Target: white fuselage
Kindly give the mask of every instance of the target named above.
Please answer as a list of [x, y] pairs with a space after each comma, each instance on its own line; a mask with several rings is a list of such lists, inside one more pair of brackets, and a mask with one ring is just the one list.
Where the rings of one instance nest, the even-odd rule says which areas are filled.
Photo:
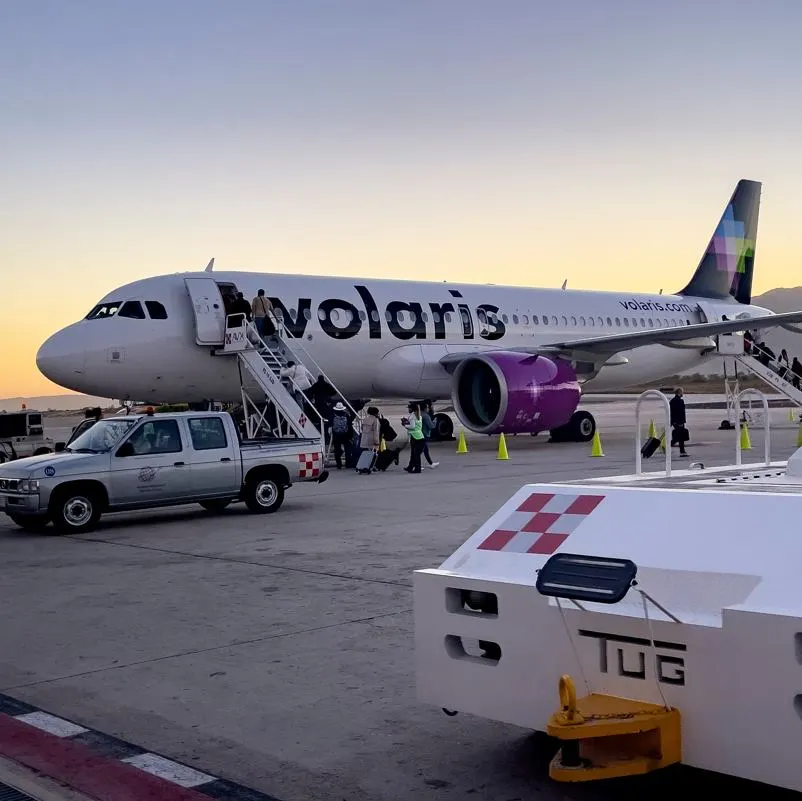
[[[767, 309], [730, 302], [675, 296], [367, 279], [336, 278], [235, 272], [177, 274], [143, 279], [108, 293], [100, 303], [122, 304], [126, 301], [158, 301], [167, 312], [167, 319], [136, 319], [118, 315], [82, 320], [53, 335], [40, 349], [36, 363], [47, 377], [64, 387], [89, 394], [124, 400], [174, 402], [240, 399], [237, 359], [210, 355], [210, 347], [197, 345], [195, 313], [184, 278], [204, 278], [237, 288], [250, 301], [261, 287], [284, 311], [284, 321], [315, 362], [346, 397], [451, 398], [451, 377], [439, 362], [444, 355], [478, 350], [533, 347], [572, 339], [686, 325], [704, 321], [767, 314]], [[702, 348], [649, 345], [616, 355], [616, 361], [582, 386], [584, 391], [614, 390], [660, 379], [700, 365], [707, 357]]]

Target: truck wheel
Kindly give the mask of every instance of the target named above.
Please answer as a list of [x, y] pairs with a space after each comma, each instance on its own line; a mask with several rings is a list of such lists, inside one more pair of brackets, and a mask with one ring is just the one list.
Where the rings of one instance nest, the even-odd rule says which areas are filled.
[[231, 502], [230, 500], [221, 500], [213, 499], [211, 500], [201, 501], [199, 502], [202, 508], [211, 513], [217, 513], [221, 512], [229, 506]]
[[50, 504], [49, 512], [55, 528], [59, 534], [69, 534], [84, 533], [94, 529], [101, 516], [100, 500], [97, 494], [91, 490], [78, 487], [74, 489], [68, 488], [55, 492]]
[[261, 475], [248, 480], [245, 487], [244, 500], [250, 512], [259, 514], [272, 513], [278, 510], [284, 501], [284, 488], [274, 477], [267, 475]]
[[33, 453], [33, 456], [36, 456], [48, 454], [52, 452], [50, 448], [44, 447], [39, 447], [41, 448], [37, 448]]
[[10, 519], [18, 526], [26, 531], [39, 532], [44, 531], [49, 521], [47, 517], [39, 515], [35, 516], [9, 514]]

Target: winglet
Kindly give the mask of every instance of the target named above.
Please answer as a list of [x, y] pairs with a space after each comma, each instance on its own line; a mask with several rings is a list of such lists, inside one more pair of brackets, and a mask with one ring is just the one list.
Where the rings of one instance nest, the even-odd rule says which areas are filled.
[[205, 269], [205, 272], [211, 272], [213, 271], [215, 259], [213, 257], [208, 264]]

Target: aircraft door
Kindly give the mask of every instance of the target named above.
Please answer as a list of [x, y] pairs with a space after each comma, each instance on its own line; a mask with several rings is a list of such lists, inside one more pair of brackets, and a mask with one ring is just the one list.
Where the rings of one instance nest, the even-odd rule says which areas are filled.
[[196, 343], [200, 345], [222, 345], [224, 341], [225, 329], [225, 311], [220, 290], [215, 280], [210, 278], [185, 278], [185, 284], [192, 303], [195, 320]]
[[698, 309], [700, 318], [699, 323], [711, 323], [718, 322], [721, 318], [715, 307], [711, 304], [710, 304], [703, 301], [698, 303]]

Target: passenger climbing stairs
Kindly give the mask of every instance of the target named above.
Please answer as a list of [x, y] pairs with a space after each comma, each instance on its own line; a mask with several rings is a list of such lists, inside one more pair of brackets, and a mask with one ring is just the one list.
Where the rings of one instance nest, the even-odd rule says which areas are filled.
[[360, 418], [349, 402], [340, 394], [336, 387], [298, 340], [291, 337], [280, 321], [276, 320], [276, 335], [261, 337], [255, 326], [240, 314], [227, 316], [223, 348], [214, 351], [216, 356], [237, 358], [246, 431], [248, 438], [268, 436], [279, 438], [297, 437], [320, 440], [324, 453], [328, 453], [332, 442], [326, 440], [326, 426], [308, 394], [300, 389], [289, 377], [282, 377], [282, 372], [290, 361], [304, 365], [313, 377], [322, 375], [354, 416], [355, 428], [359, 430]]

